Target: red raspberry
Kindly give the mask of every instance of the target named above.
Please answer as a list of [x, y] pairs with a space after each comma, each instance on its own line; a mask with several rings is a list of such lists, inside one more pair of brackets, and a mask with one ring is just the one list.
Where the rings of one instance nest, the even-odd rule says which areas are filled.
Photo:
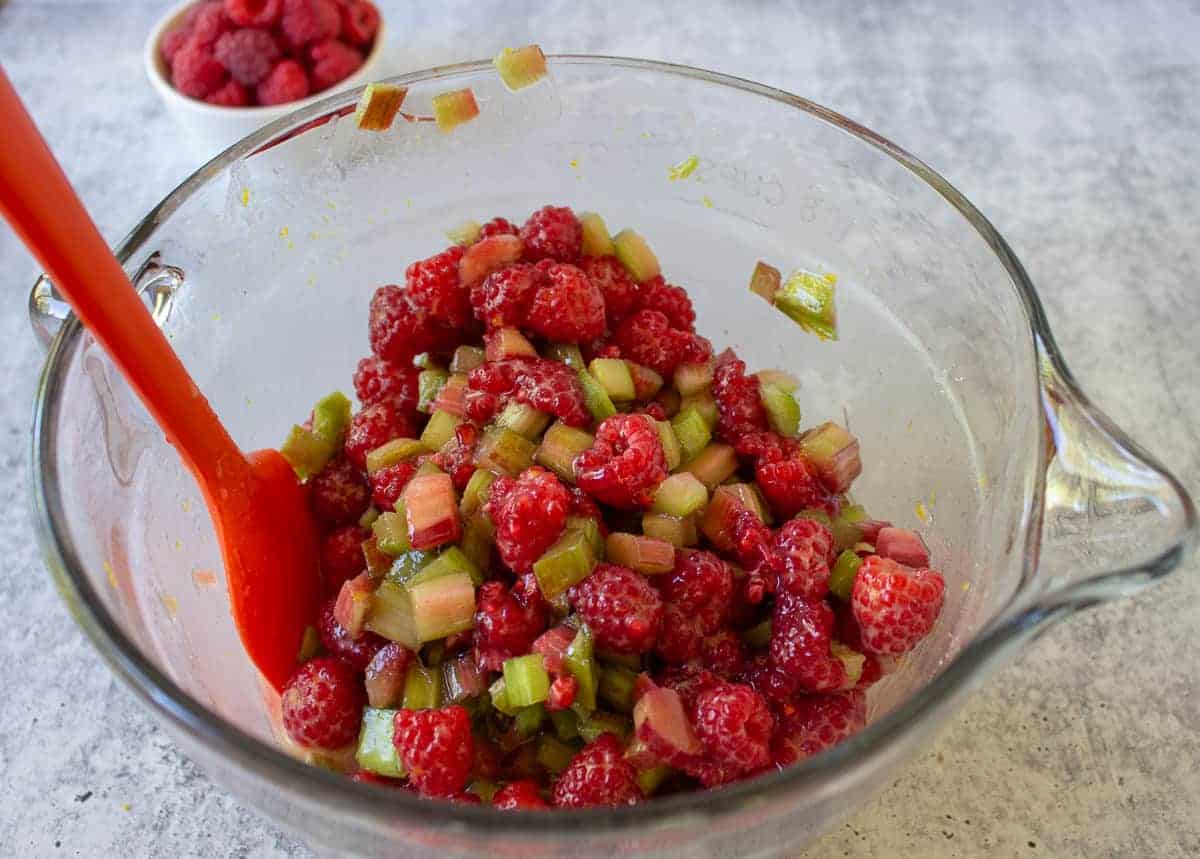
[[387, 402], [378, 402], [365, 407], [353, 416], [348, 427], [344, 444], [345, 457], [361, 468], [365, 468], [367, 453], [396, 438], [415, 438], [420, 434], [415, 418], [411, 413], [404, 412]]
[[528, 572], [534, 563], [559, 537], [565, 525], [570, 501], [567, 491], [554, 474], [538, 467], [532, 467], [524, 472], [515, 480], [503, 476], [493, 482], [485, 509], [495, 527], [495, 543], [503, 562], [518, 575]]
[[672, 328], [687, 332], [694, 332], [695, 313], [689, 296], [683, 288], [665, 283], [667, 282], [659, 275], [637, 285], [637, 309], [647, 309], [660, 311], [667, 317]]
[[773, 763], [777, 766], [786, 766], [816, 754], [855, 734], [866, 725], [865, 695], [854, 690], [842, 693], [801, 696], [782, 708], [778, 726], [772, 744]]
[[830, 497], [812, 466], [804, 459], [795, 458], [774, 462], [760, 462], [756, 468], [756, 476], [758, 484], [776, 517], [783, 519], [789, 518], [806, 509], [826, 509], [830, 503]]
[[336, 597], [329, 599], [322, 607], [317, 617], [317, 630], [323, 646], [328, 653], [357, 671], [364, 671], [378, 651], [386, 645], [387, 641], [380, 636], [370, 631], [363, 631], [357, 639], [351, 637], [349, 631], [339, 624], [334, 614]]
[[266, 29], [272, 28], [278, 23], [282, 10], [283, 4], [282, 0], [224, 0], [224, 13], [236, 25], [242, 27], [254, 27]]
[[687, 712], [693, 711], [697, 700], [702, 693], [723, 684], [720, 678], [706, 670], [692, 666], [669, 667], [656, 678], [658, 685], [672, 689], [678, 694]]
[[599, 526], [602, 536], [607, 537], [608, 530], [605, 526], [599, 508], [591, 498], [579, 488], [573, 487], [567, 487], [572, 500], [568, 515], [583, 518], [588, 518], [596, 520]]
[[624, 757], [624, 751], [619, 741], [611, 734], [603, 734], [577, 754], [560, 776], [553, 789], [553, 804], [557, 807], [575, 808], [595, 806], [615, 806], [636, 804], [643, 797], [637, 782], [637, 771]]
[[644, 577], [624, 567], [612, 564], [600, 563], [589, 576], [569, 591], [570, 600], [591, 630], [598, 648], [619, 653], [644, 653], [653, 648], [662, 623], [663, 607], [660, 595]]
[[196, 99], [203, 99], [221, 87], [227, 78], [225, 68], [216, 60], [211, 49], [190, 38], [187, 43], [175, 53], [172, 68], [172, 84], [183, 94]]
[[369, 477], [372, 490], [372, 503], [381, 510], [386, 511], [393, 510], [404, 489], [415, 474], [419, 467], [419, 462], [413, 458], [382, 468]]
[[483, 583], [478, 592], [475, 619], [475, 643], [476, 661], [481, 669], [492, 671], [502, 670], [504, 660], [529, 653], [533, 642], [545, 628], [545, 615], [536, 609], [531, 610], [522, 605], [502, 583], [495, 581]]
[[365, 46], [371, 43], [377, 33], [380, 21], [380, 15], [375, 5], [369, 0], [344, 0], [339, 4], [341, 15], [341, 35], [344, 40], [354, 45]]
[[530, 303], [544, 277], [538, 269], [528, 264], [515, 264], [488, 275], [481, 283], [472, 288], [470, 298], [475, 317], [489, 329], [504, 327], [519, 327], [524, 326]]
[[834, 608], [836, 620], [835, 631], [835, 638], [843, 644], [865, 656], [862, 672], [856, 685], [857, 689], [867, 689], [880, 679], [884, 673], [880, 659], [874, 654], [866, 651], [863, 645], [861, 631], [850, 603], [837, 601]]
[[668, 318], [662, 312], [647, 309], [638, 311], [622, 320], [614, 331], [613, 339], [620, 351], [621, 356], [640, 364], [647, 366], [664, 376], [669, 376], [682, 361], [685, 334], [676, 331], [670, 327]]
[[702, 771], [699, 776], [706, 786], [759, 770], [771, 763], [770, 744], [774, 728], [774, 720], [767, 702], [751, 688], [743, 684], [722, 683], [698, 694], [693, 713], [693, 726], [706, 751], [707, 757], [717, 765], [717, 770]]
[[551, 685], [546, 704], [546, 709], [550, 711], [564, 710], [573, 704], [578, 692], [579, 685], [577, 679], [570, 675], [562, 675], [555, 678]]
[[704, 363], [712, 357], [713, 351], [711, 342], [706, 338], [697, 335], [693, 333], [678, 331], [677, 336], [680, 346], [681, 363]]
[[482, 225], [477, 241], [497, 235], [518, 235], [520, 231], [518, 227], [503, 217], [496, 217]]
[[654, 422], [642, 414], [617, 414], [605, 419], [597, 429], [593, 445], [575, 459], [576, 482], [579, 487], [598, 500], [615, 507], [630, 508], [646, 507], [651, 503], [655, 489], [666, 477], [666, 465], [660, 438]]
[[746, 657], [746, 647], [738, 636], [729, 629], [722, 629], [704, 639], [702, 643], [700, 658], [706, 669], [721, 677], [730, 678], [735, 676], [743, 669]]
[[311, 65], [311, 83], [314, 92], [326, 89], [338, 83], [348, 77], [360, 68], [363, 62], [363, 57], [360, 51], [335, 39], [331, 39], [312, 46], [309, 50]]
[[189, 33], [189, 41], [196, 45], [211, 49], [219, 36], [232, 28], [231, 21], [226, 17], [221, 0], [213, 0], [195, 7], [188, 15], [185, 21], [185, 27]]
[[164, 35], [160, 44], [160, 51], [169, 68], [172, 63], [175, 55], [187, 42], [190, 36], [190, 31], [184, 26], [179, 26], [169, 31]]
[[520, 780], [508, 784], [494, 795], [492, 803], [493, 807], [506, 810], [537, 809], [545, 809], [550, 807], [542, 798], [538, 784], [532, 780]]
[[464, 422], [456, 427], [454, 437], [439, 451], [432, 456], [432, 461], [449, 474], [457, 490], [464, 490], [475, 470], [474, 458], [478, 440], [478, 428], [472, 424]]
[[519, 401], [560, 418], [568, 425], [577, 427], [586, 426], [591, 422], [591, 416], [585, 405], [582, 387], [575, 372], [565, 365], [555, 361], [540, 359], [507, 359], [486, 363], [472, 370], [468, 376], [468, 387], [475, 392], [494, 396], [490, 398], [467, 396], [467, 415], [474, 420], [486, 419], [499, 406], [496, 397], [512, 395]]
[[758, 653], [739, 677], [743, 682], [749, 685], [769, 702], [777, 706], [784, 706], [796, 695], [798, 687], [797, 679], [771, 664], [769, 654]]
[[733, 359], [718, 364], [714, 372], [712, 392], [718, 406], [719, 418], [715, 433], [723, 440], [734, 443], [742, 436], [767, 429], [767, 416], [760, 399], [758, 379], [745, 375], [745, 364], [741, 360]]
[[438, 254], [412, 263], [406, 270], [406, 292], [413, 304], [437, 320], [456, 327], [464, 325], [472, 317], [468, 291], [461, 286], [459, 278], [459, 262], [465, 250], [459, 246], [453, 246]]
[[246, 88], [236, 81], [229, 79], [218, 89], [208, 94], [204, 99], [207, 103], [227, 107], [242, 107], [250, 105], [250, 96]]
[[605, 322], [605, 305], [603, 293], [588, 278], [580, 268], [567, 264], [555, 264], [544, 267], [544, 280], [534, 296], [529, 308], [526, 327], [549, 340], [567, 343], [579, 343], [593, 340], [603, 335]]
[[371, 346], [376, 355], [397, 364], [409, 364], [418, 353], [452, 349], [461, 339], [460, 335], [433, 320], [427, 313], [414, 305], [399, 286], [387, 285], [378, 289], [372, 299], [370, 307], [369, 332]]
[[408, 771], [410, 783], [424, 796], [451, 797], [460, 793], [471, 771], [474, 757], [474, 744], [469, 715], [463, 707], [455, 705], [439, 709], [419, 710], [402, 709], [397, 712], [394, 721], [393, 742]]
[[708, 636], [718, 631], [728, 617], [729, 609], [733, 594], [733, 581], [732, 572], [726, 563], [712, 553], [704, 551], [677, 551], [674, 571], [662, 584], [663, 597], [669, 603], [677, 605], [688, 614], [695, 616], [699, 620], [701, 633]]
[[280, 28], [291, 44], [296, 47], [336, 38], [341, 28], [341, 15], [335, 0], [284, 0]]
[[668, 602], [663, 605], [663, 616], [660, 631], [655, 644], [655, 653], [668, 665], [678, 665], [690, 662], [700, 657], [702, 650], [704, 638], [700, 619], [688, 609], [674, 603]]
[[530, 261], [550, 259], [560, 262], [573, 263], [579, 259], [582, 245], [582, 229], [571, 208], [546, 206], [533, 213], [522, 227], [519, 234], [523, 242], [525, 258]]
[[775, 546], [768, 559], [768, 564], [776, 579], [775, 588], [776, 593], [785, 593], [807, 600], [818, 600], [826, 597], [834, 546], [833, 535], [827, 527], [816, 521], [801, 518], [789, 520], [775, 535]]
[[338, 528], [324, 537], [321, 546], [321, 571], [327, 593], [336, 594], [344, 582], [355, 577], [365, 569], [365, 559], [361, 544], [371, 536], [369, 531], [354, 524]]
[[283, 60], [277, 64], [257, 86], [256, 93], [259, 105], [270, 105], [283, 104], [306, 97], [310, 91], [310, 84], [303, 66], [293, 60]]
[[315, 514], [324, 522], [335, 525], [345, 524], [356, 521], [370, 504], [370, 488], [365, 476], [358, 466], [340, 457], [331, 461], [316, 475], [310, 480], [310, 505]]
[[411, 365], [392, 363], [375, 355], [359, 360], [353, 379], [356, 395], [362, 406], [368, 406], [380, 402], [389, 402], [402, 412], [415, 410], [418, 400], [418, 385], [419, 371]]
[[337, 749], [348, 744], [357, 737], [366, 697], [356, 672], [342, 661], [332, 658], [319, 658], [308, 661], [296, 669], [283, 691], [281, 701], [282, 720], [285, 730], [294, 742], [307, 748]]
[[931, 630], [941, 611], [944, 595], [944, 579], [938, 572], [928, 569], [909, 569], [892, 560], [873, 555], [864, 560], [854, 581], [851, 602], [853, 612], [861, 631], [863, 647], [868, 651], [880, 655], [896, 655], [908, 651]]
[[274, 36], [264, 30], [248, 29], [241, 29], [222, 34], [217, 40], [214, 47], [214, 56], [226, 68], [233, 79], [246, 86], [255, 86], [270, 73], [281, 53]]
[[626, 270], [615, 257], [605, 257], [584, 257], [579, 265], [593, 284], [601, 291], [604, 299], [607, 320], [610, 325], [614, 325], [634, 310], [636, 295], [636, 285]]
[[745, 457], [761, 465], [795, 458], [801, 451], [799, 443], [793, 439], [784, 437], [772, 431], [763, 431], [748, 434], [739, 438], [734, 444], [735, 449], [739, 456]]
[[830, 653], [834, 620], [833, 610], [823, 600], [807, 601], [781, 593], [772, 614], [772, 629], [769, 650], [772, 665], [796, 680], [806, 691], [823, 692], [836, 690], [846, 685], [847, 678], [844, 664]]
[[662, 405], [656, 402], [651, 402], [639, 411], [659, 421], [664, 421], [668, 419], [666, 412]]

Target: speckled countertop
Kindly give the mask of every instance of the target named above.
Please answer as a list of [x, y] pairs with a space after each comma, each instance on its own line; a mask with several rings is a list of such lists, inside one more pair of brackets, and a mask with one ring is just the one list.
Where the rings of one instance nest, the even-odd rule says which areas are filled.
[[[586, 12], [584, 3], [471, 0], [423, 4], [384, 1], [397, 69], [492, 54], [498, 45], [522, 43], [531, 31], [547, 49], [647, 56], [710, 67], [795, 91], [852, 116], [920, 154], [974, 200], [1008, 238], [1038, 284], [1062, 346], [1080, 380], [1115, 420], [1174, 468], [1194, 494], [1200, 493], [1200, 302], [1200, 4], [1192, 2], [1071, 0], [1041, 3], [658, 3], [609, 0]], [[1194, 559], [1168, 583], [1138, 598], [1095, 610], [1054, 629], [979, 692], [920, 757], [871, 803], [803, 854], [807, 856], [1192, 856], [1200, 854], [1200, 687], [1200, 569]], [[5, 692], [0, 698], [0, 854], [15, 856], [307, 856], [310, 850], [210, 783], [147, 719], [71, 622], [42, 567], [27, 518], [27, 442], [33, 389], [42, 358], [25, 321], [25, 296], [37, 269], [11, 234], [0, 226], [0, 270], [6, 282], [0, 320], [0, 377], [9, 380], [0, 404], [0, 558], [0, 636]], [[114, 241], [199, 162], [172, 140], [173, 125], [141, 74], [140, 44], [166, 3], [143, 0], [0, 0], [0, 57], [105, 233]]]

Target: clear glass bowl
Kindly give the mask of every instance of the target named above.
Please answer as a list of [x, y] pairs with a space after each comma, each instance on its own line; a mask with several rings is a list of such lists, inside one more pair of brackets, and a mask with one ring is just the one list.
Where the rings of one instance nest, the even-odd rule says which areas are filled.
[[[897, 146], [834, 112], [778, 90], [694, 69], [622, 59], [569, 56], [552, 59], [552, 83], [508, 94], [488, 64], [461, 65], [397, 78], [410, 89], [406, 108], [427, 115], [433, 93], [470, 85], [482, 106], [480, 119], [445, 136], [426, 122], [399, 122], [389, 134], [361, 134], [345, 119], [351, 98], [336, 95], [259, 131], [202, 168], [149, 214], [117, 251], [188, 367], [244, 449], [274, 446], [320, 393], [347, 386], [356, 360], [367, 352], [366, 309], [374, 287], [402, 278], [405, 264], [444, 245], [444, 230], [468, 218], [521, 217], [548, 201], [603, 213], [612, 229], [633, 225], [650, 240], [671, 280], [692, 290], [702, 330], [719, 345], [734, 344], [752, 367], [783, 367], [799, 375], [806, 423], [845, 418], [861, 440], [865, 469], [855, 496], [878, 516], [923, 529], [949, 585], [945, 614], [931, 638], [871, 693], [871, 725], [857, 737], [790, 769], [715, 792], [688, 794], [625, 809], [514, 815], [428, 802], [351, 781], [293, 759], [278, 745], [271, 701], [234, 635], [210, 523], [190, 476], [97, 345], [69, 318], [53, 338], [38, 397], [33, 443], [34, 501], [46, 561], [79, 624], [185, 751], [221, 784], [319, 845], [369, 855], [601, 856], [631, 853], [747, 855], [794, 851], [880, 786], [983, 678], [1047, 625], [1081, 608], [1138, 590], [1175, 567], [1196, 537], [1196, 512], [1175, 478], [1110, 424], [1079, 392], [1055, 348], [1036, 295], [1018, 260], [983, 216], [941, 177]], [[747, 292], [748, 275], [759, 257], [783, 268], [822, 268], [839, 274], [840, 341], [820, 344]], [[30, 300], [35, 326], [48, 337], [63, 308], [43, 280]], [[690, 176], [671, 181], [668, 168], [695, 155], [700, 165]]]

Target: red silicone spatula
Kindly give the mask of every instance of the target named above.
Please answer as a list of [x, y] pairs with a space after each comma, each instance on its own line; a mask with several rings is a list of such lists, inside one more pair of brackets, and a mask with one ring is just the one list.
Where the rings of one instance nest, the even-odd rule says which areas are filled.
[[105, 242], [30, 118], [4, 71], [0, 70], [0, 210], [126, 378], [193, 474], [204, 495], [220, 543], [235, 622], [247, 653], [268, 681], [280, 690], [293, 670], [305, 627], [314, 615], [319, 597], [318, 532], [303, 490], [287, 462], [273, 449], [246, 454], [239, 450], [165, 338]]

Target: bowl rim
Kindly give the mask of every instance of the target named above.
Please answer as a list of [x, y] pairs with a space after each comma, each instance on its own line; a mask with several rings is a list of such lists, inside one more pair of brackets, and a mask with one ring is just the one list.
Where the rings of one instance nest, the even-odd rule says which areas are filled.
[[259, 105], [238, 107], [213, 104], [184, 95], [173, 87], [166, 75], [166, 66], [160, 48], [164, 35], [193, 8], [206, 0], [182, 0], [157, 20], [143, 46], [143, 64], [146, 76], [157, 93], [166, 101], [194, 112], [216, 118], [268, 121], [314, 104], [334, 94], [356, 87], [371, 77], [382, 56], [386, 35], [386, 24], [381, 13], [378, 27], [370, 52], [364, 56], [362, 64], [357, 70], [331, 87], [301, 99], [277, 105]]
[[[1015, 650], [1050, 619], [1070, 613], [1078, 606], [1067, 599], [997, 618], [961, 648], [922, 689], [846, 741], [787, 768], [710, 791], [696, 791], [620, 808], [557, 810], [511, 814], [488, 808], [446, 802], [437, 806], [407, 793], [361, 783], [308, 765], [223, 720], [174, 683], [124, 634], [95, 592], [70, 541], [55, 476], [54, 431], [63, 358], [69, 354], [83, 329], [73, 315], [65, 322], [50, 347], [37, 392], [33, 428], [30, 485], [39, 540], [47, 566], [73, 616], [113, 669], [157, 715], [219, 756], [273, 783], [303, 784], [310, 799], [352, 818], [367, 816], [390, 827], [411, 823], [418, 828], [453, 830], [467, 826], [505, 836], [545, 837], [601, 834], [635, 824], [662, 824], [688, 817], [714, 819], [806, 789], [814, 803], [838, 793], [876, 759], [907, 757], [905, 736], [916, 738], [932, 731], [981, 672]], [[1076, 388], [1055, 345], [1037, 294], [1020, 261], [992, 224], [946, 178], [893, 142], [835, 111], [777, 88], [708, 70], [650, 60], [594, 55], [549, 55], [551, 65], [589, 65], [683, 77], [725, 87], [792, 106], [876, 148], [918, 177], [953, 206], [987, 243], [1010, 276], [1029, 320], [1031, 344]], [[347, 112], [346, 92], [328, 96], [253, 133], [202, 166], [151, 210], [115, 251], [124, 264], [147, 236], [186, 199], [228, 164]], [[1046, 469], [1051, 442], [1043, 435], [1036, 449], [1036, 485], [1027, 501], [1028, 527], [1019, 596], [1036, 570]], [[491, 69], [491, 61], [483, 60], [429, 69], [389, 78], [390, 83], [409, 85]], [[1178, 559], [1164, 556], [1139, 566], [1139, 571], [1165, 575]], [[1036, 369], [1032, 390], [1041, 389]]]

